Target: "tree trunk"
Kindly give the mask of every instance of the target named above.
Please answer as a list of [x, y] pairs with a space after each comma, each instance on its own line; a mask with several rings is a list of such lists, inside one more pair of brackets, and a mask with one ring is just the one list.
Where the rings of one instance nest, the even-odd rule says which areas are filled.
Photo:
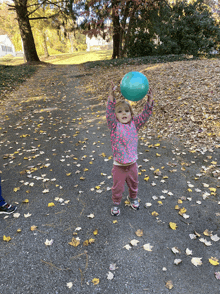
[[121, 52], [121, 57], [125, 57], [125, 56], [127, 49], [129, 41], [131, 30], [133, 23], [135, 11], [136, 7], [134, 7], [131, 15], [130, 18], [127, 31], [125, 37], [124, 46]]
[[43, 41], [44, 53], [45, 57], [49, 57], [49, 52], [48, 51], [46, 39], [47, 37], [46, 38], [46, 34], [47, 33], [43, 32]]
[[34, 61], [40, 61], [37, 53], [36, 50], [35, 44], [30, 23], [28, 16], [27, 5], [27, 0], [13, 0], [15, 4], [15, 9], [17, 14], [17, 18], [21, 35], [22, 40], [23, 42], [25, 58], [26, 58], [27, 62]]
[[119, 16], [117, 8], [117, 1], [112, 1], [112, 7], [113, 11], [112, 15], [113, 25], [113, 50], [112, 59], [119, 58], [120, 56], [120, 23]]

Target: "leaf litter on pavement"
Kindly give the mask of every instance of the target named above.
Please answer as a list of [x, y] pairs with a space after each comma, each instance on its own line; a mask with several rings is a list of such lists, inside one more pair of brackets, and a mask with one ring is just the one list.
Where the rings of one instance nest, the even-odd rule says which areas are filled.
[[[108, 94], [107, 82], [112, 81], [119, 87], [120, 81], [124, 74], [132, 70], [137, 70], [144, 73], [148, 78], [154, 93], [155, 104], [153, 116], [139, 135], [140, 144], [147, 148], [143, 161], [139, 166], [139, 175], [143, 185], [151, 184], [152, 189], [156, 189], [159, 182], [165, 185], [180, 168], [183, 175], [193, 163], [193, 159], [190, 163], [183, 157], [187, 153], [196, 156], [219, 150], [220, 140], [219, 83], [219, 61], [200, 60], [196, 61], [192, 60], [188, 62], [180, 62], [152, 65], [139, 65], [135, 66], [125, 65], [118, 68], [96, 68], [95, 75], [99, 74], [106, 83], [94, 81], [94, 72], [83, 80], [78, 90], [81, 94], [83, 88], [99, 101], [105, 104]], [[72, 150], [65, 150], [59, 159], [65, 176], [69, 178], [74, 175], [81, 181], [87, 181], [86, 173], [91, 172], [91, 166], [98, 156], [107, 162], [113, 158], [102, 152], [101, 147], [103, 143], [98, 132], [99, 124], [105, 123], [105, 112], [96, 113], [90, 106], [92, 116], [96, 115], [96, 121], [90, 120], [90, 126], [80, 113], [86, 109], [82, 107], [75, 119], [68, 118], [64, 123], [61, 117], [51, 115], [55, 109], [44, 110], [39, 103], [40, 111], [35, 110], [35, 114], [40, 114], [34, 123], [34, 113], [27, 118], [26, 114], [14, 127], [18, 135], [16, 150], [12, 150], [10, 140], [6, 144], [7, 132], [3, 130], [1, 145], [9, 148], [8, 152], [4, 147], [3, 161], [4, 160], [3, 168], [17, 164], [20, 168], [20, 176], [26, 176], [29, 181], [22, 181], [13, 188], [14, 193], [24, 192], [25, 185], [30, 188], [25, 192], [31, 193], [40, 182], [43, 188], [42, 193], [48, 200], [46, 206], [54, 210], [57, 206], [51, 201], [55, 200], [60, 205], [68, 205], [70, 200], [63, 199], [64, 195], [55, 199], [50, 197], [51, 189], [63, 190], [63, 184], [58, 181], [56, 174], [50, 175], [53, 170], [53, 161], [45, 156], [45, 150], [52, 140], [62, 145], [68, 140], [74, 140], [75, 146], [84, 152], [89, 145], [95, 147], [89, 156], [84, 154], [81, 158], [77, 158]], [[199, 205], [208, 198], [219, 195], [219, 186], [217, 182], [220, 178], [219, 161], [209, 154], [200, 167], [200, 173], [195, 174], [188, 184], [183, 194], [189, 194], [189, 197], [177, 195], [171, 191], [163, 189], [159, 194], [152, 197], [154, 204], [147, 202], [145, 206], [157, 223], [163, 222], [160, 215], [156, 210], [161, 209], [175, 210], [177, 219], [190, 219], [191, 215], [187, 212], [195, 193], [199, 194], [201, 200]], [[184, 150], [178, 147], [173, 149], [172, 153], [175, 158], [180, 158], [180, 164], [172, 161], [163, 166], [159, 164], [166, 146], [152, 142], [153, 137], [156, 140], [168, 140], [172, 138], [184, 146]], [[144, 250], [154, 254], [155, 243], [151, 245], [145, 236], [143, 230], [139, 229], [134, 233], [139, 240], [128, 238], [128, 245], [121, 246], [129, 251], [136, 250]], [[101, 195], [111, 188], [106, 185], [111, 185], [112, 177], [100, 169], [101, 175], [105, 180], [92, 185], [90, 191]], [[202, 234], [215, 242], [219, 241], [218, 235], [211, 232], [205, 231], [200, 233], [200, 238], [196, 233], [194, 242], [202, 243], [206, 246], [212, 246], [212, 242], [204, 238]], [[87, 127], [87, 133], [94, 123], [98, 125], [97, 132], [93, 132], [94, 141], [90, 142], [87, 138], [77, 139], [84, 123]], [[67, 243], [74, 247], [86, 246], [95, 243], [95, 239], [91, 238], [80, 242], [80, 237], [70, 237], [71, 241]], [[174, 243], [172, 249], [174, 254], [184, 255], [192, 255], [192, 251], [187, 248], [178, 249]], [[166, 228], [171, 228], [174, 235], [181, 229], [171, 218]], [[166, 206], [166, 197], [178, 197], [178, 201], [171, 208]], [[211, 187], [202, 180], [206, 175], [211, 175], [215, 181], [216, 185]], [[145, 101], [131, 104], [137, 114], [141, 111]], [[202, 257], [192, 257], [191, 262], [195, 267], [202, 265]], [[35, 135], [31, 138], [35, 144], [30, 148], [25, 146], [31, 135], [30, 129]], [[210, 256], [208, 260], [211, 265], [218, 266], [218, 258]], [[158, 165], [153, 167], [150, 162], [154, 150]], [[176, 257], [173, 264], [180, 266], [187, 261]], [[53, 239], [46, 239], [45, 245], [53, 248], [52, 243], [57, 241]], [[107, 280], [112, 280], [114, 275], [106, 269]], [[50, 129], [44, 128], [44, 122], [50, 118]], [[91, 222], [95, 215], [91, 213], [84, 216]], [[32, 99], [40, 103], [44, 98], [39, 95]], [[168, 289], [173, 289], [173, 282], [168, 281], [166, 285]], [[93, 278], [92, 283], [95, 285], [99, 284], [99, 278]], [[44, 145], [36, 143], [45, 136]], [[51, 153], [53, 158], [58, 157], [54, 148]], [[4, 235], [2, 240], [9, 242], [11, 238]], [[83, 161], [87, 163], [87, 168], [80, 167]], [[23, 217], [31, 217], [32, 213], [28, 212]], [[31, 205], [31, 201], [22, 201], [26, 205]], [[38, 226], [32, 226], [30, 231], [35, 231]], [[94, 236], [98, 234], [98, 227], [93, 232]], [[18, 103], [18, 109], [21, 109], [22, 101]], [[78, 190], [79, 195], [84, 194], [83, 190]], [[203, 181], [203, 186], [201, 191], [200, 181]], [[4, 112], [5, 118], [7, 122], [7, 112]], [[85, 68], [86, 72], [92, 73], [89, 69]], [[71, 288], [72, 284], [68, 282], [67, 286]], [[217, 280], [219, 276], [216, 271], [215, 275]], [[65, 103], [65, 96], [61, 99]], [[102, 135], [103, 139], [108, 133]], [[58, 107], [63, 107], [60, 102]], [[76, 234], [81, 230], [76, 229]], [[189, 236], [189, 241], [194, 239]], [[119, 99], [119, 93], [115, 94]], [[77, 106], [73, 104], [71, 108]], [[74, 187], [78, 189], [78, 184]], [[153, 204], [154, 209], [150, 209]]]

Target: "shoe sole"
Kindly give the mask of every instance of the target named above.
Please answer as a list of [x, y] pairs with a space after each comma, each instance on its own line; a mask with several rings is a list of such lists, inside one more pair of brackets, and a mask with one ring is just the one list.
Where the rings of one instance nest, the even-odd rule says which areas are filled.
[[9, 212], [0, 211], [0, 214], [10, 214], [14, 213], [17, 209], [17, 206], [13, 211]]

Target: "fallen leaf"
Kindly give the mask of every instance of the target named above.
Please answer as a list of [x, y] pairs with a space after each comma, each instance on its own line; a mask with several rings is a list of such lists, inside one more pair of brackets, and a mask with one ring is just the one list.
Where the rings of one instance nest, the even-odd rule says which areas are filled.
[[171, 248], [171, 249], [174, 254], [178, 254], [176, 253], [180, 254], [182, 252], [176, 247], [175, 247]]
[[24, 215], [25, 219], [26, 218], [31, 216], [31, 214], [29, 213], [25, 214]]
[[29, 203], [29, 201], [30, 200], [26, 199], [21, 202], [23, 203]]
[[130, 248], [132, 247], [128, 244], [123, 247], [124, 248], [128, 250], [132, 249]]
[[76, 247], [80, 244], [80, 240], [77, 239], [73, 237], [71, 241], [72, 242], [67, 243], [70, 245]]
[[45, 189], [41, 192], [44, 193], [49, 193], [49, 189]]
[[186, 251], [186, 255], [192, 255], [192, 250], [189, 250], [187, 247]]
[[56, 205], [52, 202], [50, 203], [48, 203], [48, 207], [52, 207]]
[[178, 265], [179, 264], [183, 261], [180, 259], [175, 259], [174, 262], [174, 264]]
[[94, 218], [94, 214], [89, 214], [91, 215], [87, 215], [88, 218]]
[[135, 233], [138, 237], [142, 237], [143, 235], [143, 230], [138, 229]]
[[20, 215], [20, 213], [14, 213], [13, 216], [14, 218], [18, 218]]
[[201, 265], [202, 265], [202, 260], [201, 262], [202, 258], [194, 257], [191, 259], [191, 263], [196, 266]]
[[114, 264], [110, 264], [109, 269], [110, 270], [116, 270], [117, 268], [115, 262]]
[[171, 290], [173, 287], [173, 283], [170, 279], [169, 281], [167, 281], [165, 285], [166, 287], [167, 288]]
[[37, 226], [33, 225], [34, 226], [31, 226], [30, 230], [33, 231], [37, 229]]
[[69, 289], [72, 288], [73, 284], [74, 283], [70, 282], [66, 284]]
[[148, 243], [143, 245], [144, 250], [149, 251], [153, 251], [151, 249], [154, 247], [149, 244], [151, 243]]
[[92, 233], [95, 235], [99, 234], [98, 233], [98, 230], [97, 229]]
[[172, 230], [176, 230], [177, 226], [176, 223], [170, 222], [169, 225]]
[[46, 246], [51, 246], [53, 243], [53, 239], [49, 240], [47, 238], [45, 242], [44, 242]]
[[107, 279], [110, 280], [112, 280], [114, 278], [114, 274], [113, 273], [109, 271], [107, 275]]
[[155, 211], [154, 210], [151, 214], [153, 215], [151, 216], [158, 216], [160, 214]]
[[211, 257], [209, 260], [210, 264], [214, 265], [215, 266], [219, 265], [218, 259], [214, 257]]
[[6, 237], [8, 236], [3, 235], [3, 241], [9, 242], [11, 239], [11, 237], [10, 236]]
[[138, 246], [136, 245], [140, 242], [139, 241], [134, 239], [130, 241], [130, 244], [133, 246]]
[[98, 278], [94, 278], [92, 281], [93, 284], [95, 285], [99, 284], [99, 279]]
[[215, 272], [215, 276], [217, 280], [218, 279], [219, 281], [220, 277], [220, 272]]
[[211, 238], [211, 240], [216, 242], [220, 240], [220, 238], [216, 235], [218, 234], [214, 235], [213, 235], [209, 238]]
[[212, 232], [207, 229], [202, 233], [206, 236], [211, 236], [212, 234]]

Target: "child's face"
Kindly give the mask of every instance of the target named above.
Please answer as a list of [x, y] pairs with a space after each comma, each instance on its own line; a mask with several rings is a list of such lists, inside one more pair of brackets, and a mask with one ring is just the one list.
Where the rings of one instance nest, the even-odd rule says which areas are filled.
[[131, 114], [129, 106], [125, 104], [124, 104], [117, 106], [115, 110], [116, 116], [119, 121], [120, 122], [124, 124], [128, 123], [129, 121], [130, 123], [131, 118]]

